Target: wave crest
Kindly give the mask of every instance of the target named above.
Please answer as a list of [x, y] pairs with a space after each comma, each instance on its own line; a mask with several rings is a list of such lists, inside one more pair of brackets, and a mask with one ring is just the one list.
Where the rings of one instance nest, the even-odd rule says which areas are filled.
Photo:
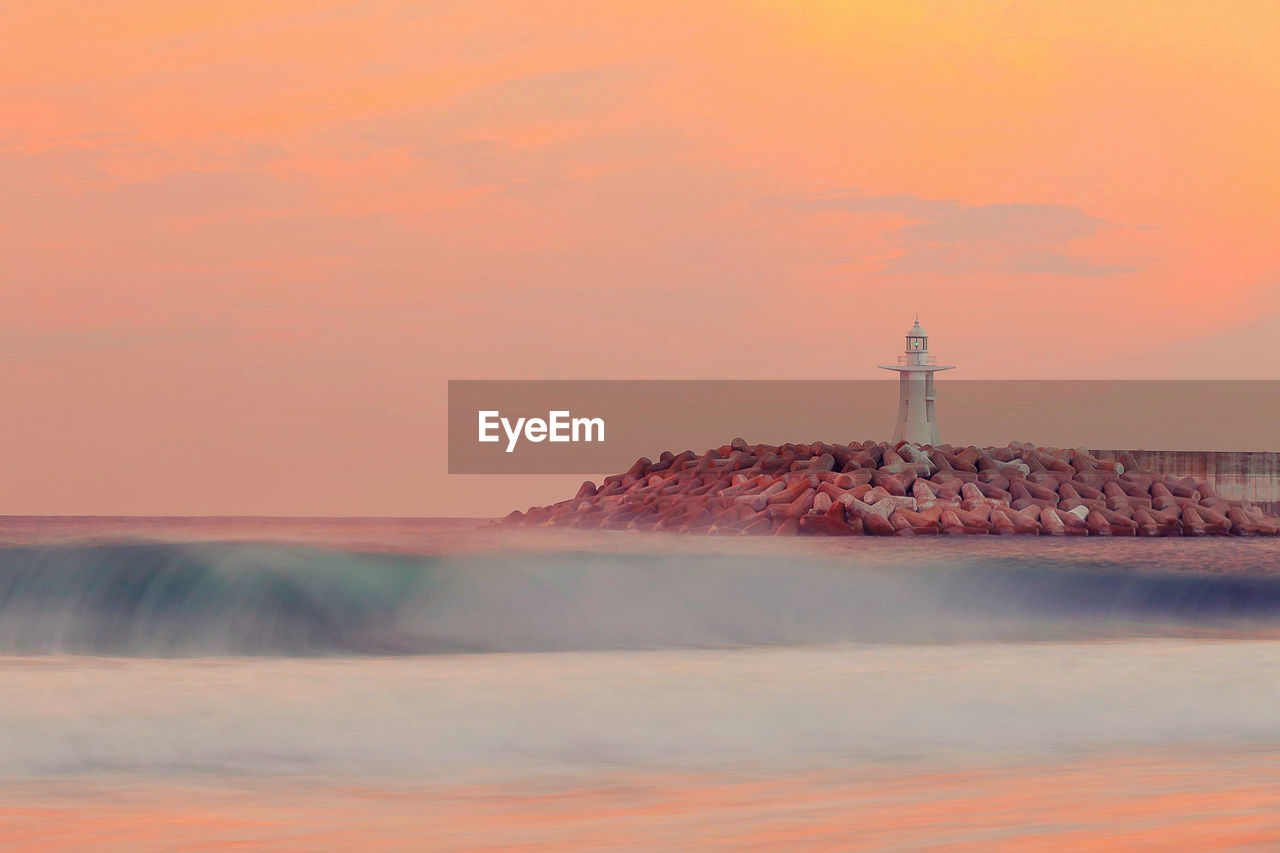
[[1021, 557], [974, 559], [937, 554], [911, 567], [869, 554], [851, 554], [841, 561], [755, 556], [535, 552], [497, 556], [389, 556], [279, 545], [218, 543], [186, 544], [153, 544], [0, 548], [0, 654], [60, 653], [168, 656], [517, 652], [844, 643], [917, 643], [1083, 639], [1128, 636], [1172, 636], [1271, 631], [1280, 626], [1280, 576], [1151, 571], [1149, 567]]
[[393, 651], [393, 638], [382, 630], [421, 578], [421, 565], [406, 559], [271, 545], [146, 543], [123, 545], [9, 548], [0, 550], [0, 649], [12, 653], [51, 652], [168, 655], [211, 654], [272, 654]]

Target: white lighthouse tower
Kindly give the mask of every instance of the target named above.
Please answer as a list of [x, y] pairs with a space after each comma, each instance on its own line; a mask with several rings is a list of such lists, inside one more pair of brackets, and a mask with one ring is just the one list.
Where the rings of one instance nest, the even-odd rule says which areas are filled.
[[940, 441], [935, 410], [935, 389], [934, 372], [953, 369], [955, 366], [939, 366], [936, 357], [928, 354], [928, 336], [920, 325], [917, 315], [914, 325], [907, 333], [905, 354], [898, 356], [896, 366], [879, 365], [883, 369], [899, 372], [900, 378], [900, 403], [892, 441], [905, 440], [915, 445], [939, 445]]

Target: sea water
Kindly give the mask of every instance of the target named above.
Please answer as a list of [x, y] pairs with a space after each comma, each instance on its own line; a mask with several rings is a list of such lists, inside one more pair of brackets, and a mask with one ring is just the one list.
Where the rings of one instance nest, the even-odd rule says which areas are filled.
[[719, 846], [873, 848], [957, 843], [975, 849], [1052, 843], [1117, 847], [1154, 836], [1190, 845], [1269, 845], [1280, 835], [1280, 543], [1275, 540], [1123, 540], [973, 537], [900, 539], [727, 539], [653, 534], [506, 531], [469, 520], [7, 519], [0, 523], [0, 827], [16, 844], [153, 848], [209, 843], [252, 847], [458, 849], [545, 844], [559, 848]]

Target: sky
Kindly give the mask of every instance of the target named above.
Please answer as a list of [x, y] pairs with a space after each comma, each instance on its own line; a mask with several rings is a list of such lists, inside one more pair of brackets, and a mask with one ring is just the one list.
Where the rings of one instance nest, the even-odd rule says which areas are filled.
[[1280, 51], [1280, 6], [1272, 2], [747, 2], [408, 2], [404, 0], [115, 0], [0, 0], [7, 49], [0, 55], [0, 394], [2, 514], [481, 515], [558, 499], [581, 478], [449, 477], [445, 454], [446, 380], [485, 378], [870, 378], [897, 351], [916, 311], [956, 378], [1280, 378], [1274, 343], [1280, 333]]

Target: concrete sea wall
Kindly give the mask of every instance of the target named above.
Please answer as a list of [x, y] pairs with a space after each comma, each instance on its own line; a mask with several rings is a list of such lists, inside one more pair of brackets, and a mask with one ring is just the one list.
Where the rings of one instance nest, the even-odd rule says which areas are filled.
[[1209, 482], [1222, 497], [1237, 500], [1248, 500], [1273, 513], [1280, 509], [1280, 452], [1234, 452], [1159, 450], [1125, 450], [1096, 449], [1089, 452], [1100, 460], [1117, 460], [1121, 453], [1130, 452], [1145, 470]]
[[[1113, 452], [1114, 460], [1077, 448], [1048, 448], [1015, 441], [1004, 447], [915, 446], [905, 442], [873, 442], [754, 445], [738, 438], [700, 455], [691, 450], [662, 453], [657, 462], [642, 456], [625, 472], [606, 477], [601, 485], [585, 481], [574, 497], [549, 505], [510, 513], [502, 523], [519, 526], [661, 531], [731, 535], [905, 535], [944, 534], [1139, 536], [1280, 536], [1280, 518], [1270, 517], [1251, 500], [1220, 495], [1210, 477], [1257, 497], [1270, 497], [1275, 487], [1276, 455], [1212, 453], [1149, 457], [1146, 463], [1130, 452]], [[1200, 476], [1176, 476], [1169, 469], [1182, 466]]]

